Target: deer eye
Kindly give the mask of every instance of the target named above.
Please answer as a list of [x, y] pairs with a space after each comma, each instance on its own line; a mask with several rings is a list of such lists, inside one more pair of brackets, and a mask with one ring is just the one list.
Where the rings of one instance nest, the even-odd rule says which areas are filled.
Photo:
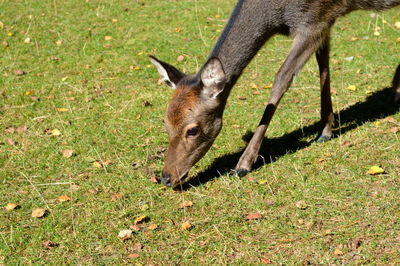
[[190, 136], [194, 136], [198, 134], [199, 130], [199, 129], [198, 127], [194, 127], [187, 130], [187, 135]]

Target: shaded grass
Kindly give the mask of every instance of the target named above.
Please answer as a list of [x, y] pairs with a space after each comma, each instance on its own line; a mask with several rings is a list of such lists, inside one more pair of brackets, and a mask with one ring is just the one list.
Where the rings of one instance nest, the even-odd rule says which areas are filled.
[[[162, 150], [168, 143], [162, 120], [171, 91], [157, 84], [157, 73], [149, 64], [146, 54], [153, 54], [187, 72], [196, 70], [206, 57], [228, 16], [234, 1], [74, 1], [61, 4], [54, 1], [26, 1], [0, 2], [1, 17], [5, 29], [0, 29], [0, 41], [8, 43], [8, 47], [1, 46], [0, 81], [0, 201], [2, 206], [15, 201], [22, 208], [9, 212], [0, 210], [0, 264], [108, 264], [112, 263], [173, 264], [241, 264], [260, 263], [261, 257], [283, 264], [316, 263], [360, 263], [395, 264], [399, 262], [399, 135], [389, 130], [399, 125], [400, 115], [388, 105], [390, 83], [399, 59], [399, 31], [392, 25], [399, 20], [397, 8], [373, 18], [366, 12], [358, 12], [339, 20], [333, 30], [332, 50], [332, 82], [334, 107], [340, 118], [335, 140], [322, 144], [312, 143], [318, 131], [317, 122], [319, 118], [318, 71], [314, 60], [310, 61], [283, 100], [269, 130], [262, 154], [267, 165], [260, 165], [244, 179], [226, 176], [226, 170], [234, 166], [247, 138], [260, 119], [269, 90], [262, 88], [271, 82], [290, 46], [290, 39], [278, 36], [272, 39], [249, 66], [233, 91], [225, 113], [224, 127], [214, 147], [192, 172], [197, 185], [179, 194], [149, 181], [149, 175], [162, 169]], [[118, 231], [129, 227], [137, 215], [147, 215], [151, 220], [130, 240], [122, 242], [117, 238]], [[31, 218], [30, 213], [35, 206], [49, 209], [49, 215], [42, 219]], [[385, 175], [371, 176], [365, 174], [370, 166], [380, 164], [386, 171]], [[258, 221], [244, 221], [248, 212], [261, 212], [265, 218]], [[29, 130], [19, 133], [6, 133], [5, 128], [27, 125]], [[190, 221], [194, 227], [188, 232], [180, 232], [180, 223]], [[91, 164], [95, 161], [111, 160], [112, 164], [99, 169]], [[46, 250], [41, 243], [47, 239], [57, 243], [58, 247]], [[73, 149], [77, 155], [67, 159], [62, 156], [63, 149]], [[193, 208], [179, 209], [179, 204], [185, 200], [194, 201]], [[294, 204], [305, 199], [309, 208], [300, 211]], [[56, 128], [62, 132], [61, 136], [50, 136], [44, 131]], [[60, 203], [56, 197], [68, 194], [73, 201]], [[142, 251], [134, 251], [133, 246], [138, 241], [144, 246]], [[381, 27], [380, 36], [373, 36], [375, 24]], [[154, 222], [160, 227], [154, 231], [145, 228]], [[188, 55], [182, 63], [175, 60], [180, 54]], [[129, 253], [139, 253], [138, 259], [127, 258]], [[118, 201], [111, 198], [114, 193], [123, 195]], [[345, 90], [349, 85], [356, 85], [357, 91]], [[23, 70], [28, 74], [17, 76], [15, 70]], [[362, 243], [356, 249], [350, 245], [355, 241]], [[352, 147], [340, 145], [346, 141], [351, 141]], [[334, 255], [335, 249], [340, 249], [344, 255]], [[23, 43], [26, 37], [32, 38], [30, 44]], [[10, 138], [16, 142], [15, 146], [9, 145]], [[144, 106], [143, 101], [149, 101], [152, 106]], [[106, 41], [104, 36], [112, 36], [112, 40]], [[237, 96], [245, 96], [247, 100], [239, 100]], [[353, 61], [344, 60], [353, 55]], [[58, 112], [61, 107], [69, 111]]]

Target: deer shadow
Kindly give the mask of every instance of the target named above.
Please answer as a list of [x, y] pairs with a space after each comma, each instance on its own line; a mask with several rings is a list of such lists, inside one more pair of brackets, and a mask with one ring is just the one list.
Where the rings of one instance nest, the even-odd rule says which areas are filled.
[[[393, 101], [394, 97], [394, 92], [392, 88], [388, 87], [369, 95], [364, 102], [359, 102], [347, 107], [339, 112], [335, 113], [335, 124], [339, 124], [341, 127], [335, 126], [332, 138], [335, 138], [366, 123], [392, 115], [399, 111], [399, 105], [395, 105]], [[311, 145], [314, 141], [303, 140], [320, 133], [322, 126], [319, 121], [315, 123], [295, 130], [282, 136], [274, 138], [264, 138], [260, 151], [258, 160], [253, 167], [253, 171], [267, 164], [274, 162], [284, 155], [293, 153], [298, 150], [303, 149]], [[195, 176], [186, 183], [182, 185], [181, 189], [186, 190], [198, 186], [230, 172], [235, 166], [244, 151], [244, 147], [236, 152], [224, 155], [218, 158], [206, 169]], [[243, 140], [248, 143], [254, 132], [248, 132], [243, 136]], [[400, 74], [400, 65], [398, 71]]]

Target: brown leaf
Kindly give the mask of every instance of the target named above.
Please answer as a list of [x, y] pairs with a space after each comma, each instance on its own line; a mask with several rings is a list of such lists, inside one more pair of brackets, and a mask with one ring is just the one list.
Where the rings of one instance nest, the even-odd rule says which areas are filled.
[[31, 217], [38, 218], [42, 218], [46, 216], [47, 212], [47, 210], [43, 208], [35, 208], [32, 212]]
[[262, 219], [264, 217], [263, 214], [259, 213], [249, 213], [245, 218], [245, 220], [255, 220]]
[[47, 241], [43, 241], [42, 244], [44, 248], [49, 249], [59, 246], [59, 244], [51, 241], [49, 240], [45, 240]]
[[7, 138], [6, 140], [7, 144], [12, 145], [10, 146], [15, 146], [16, 144], [14, 140], [10, 138]]
[[123, 197], [123, 195], [118, 193], [114, 193], [111, 195], [111, 199], [114, 201], [118, 201], [117, 200]]
[[184, 56], [183, 55], [179, 55], [177, 58], [178, 63], [179, 62], [182, 62], [184, 60]]
[[155, 184], [159, 183], [159, 182], [158, 178], [154, 175], [153, 174], [150, 178], [150, 181], [153, 183], [157, 183]]
[[354, 144], [349, 141], [345, 141], [340, 144], [344, 147], [352, 147], [353, 145]]
[[22, 125], [22, 126], [17, 127], [16, 131], [18, 132], [16, 133], [22, 133], [27, 131], [28, 127], [26, 125]]
[[138, 243], [134, 244], [134, 245], [132, 249], [132, 251], [138, 252], [139, 251], [143, 248], [143, 245], [141, 243]]
[[128, 258], [132, 259], [140, 257], [138, 256], [140, 255], [136, 253], [132, 253], [128, 255]]
[[25, 71], [18, 69], [20, 70], [16, 70], [15, 73], [15, 75], [20, 76], [24, 75], [27, 73]]
[[150, 230], [154, 230], [158, 228], [158, 225], [156, 224], [152, 224], [148, 226], [149, 231]]
[[193, 202], [191, 201], [184, 201], [184, 202], [180, 204], [179, 208], [182, 208], [189, 207], [193, 206]]
[[237, 99], [241, 100], [245, 100], [248, 99], [244, 96], [237, 96]]
[[140, 231], [141, 229], [139, 225], [134, 225], [130, 226], [130, 230], [131, 229], [134, 231]]
[[74, 155], [74, 151], [69, 149], [65, 149], [67, 150], [63, 150], [62, 153], [65, 158], [69, 158], [73, 156]]
[[296, 204], [295, 204], [298, 209], [304, 210], [308, 208], [308, 204], [303, 200], [299, 200], [301, 201], [296, 202]]
[[337, 247], [334, 251], [334, 254], [338, 256], [342, 256], [344, 254], [342, 250], [338, 248]]
[[269, 259], [264, 257], [260, 259], [261, 263], [266, 264], [272, 264], [272, 261]]
[[398, 127], [393, 127], [391, 128], [390, 128], [389, 132], [390, 130], [390, 132], [395, 134], [400, 131], [400, 128]]
[[11, 126], [10, 126], [6, 128], [5, 131], [7, 133], [13, 134], [15, 132], [15, 128]]
[[15, 203], [8, 203], [5, 207], [4, 206], [5, 210], [9, 211], [20, 208], [20, 205], [19, 205]]
[[102, 163], [98, 161], [95, 161], [92, 163], [93, 167], [98, 168], [102, 168], [103, 167]]
[[361, 246], [362, 242], [360, 239], [353, 239], [349, 244], [349, 248], [350, 248], [354, 251], [355, 251]]
[[62, 195], [57, 198], [59, 202], [71, 201], [70, 200], [72, 199], [67, 195]]

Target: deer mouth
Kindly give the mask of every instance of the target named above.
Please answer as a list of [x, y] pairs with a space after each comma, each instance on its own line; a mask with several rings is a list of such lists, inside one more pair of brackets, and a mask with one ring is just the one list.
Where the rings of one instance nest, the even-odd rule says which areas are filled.
[[188, 173], [184, 173], [186, 174], [182, 175], [178, 178], [176, 183], [172, 183], [172, 184], [173, 185], [169, 186], [173, 188], [173, 190], [180, 190], [184, 184], [185, 184], [188, 179]]

